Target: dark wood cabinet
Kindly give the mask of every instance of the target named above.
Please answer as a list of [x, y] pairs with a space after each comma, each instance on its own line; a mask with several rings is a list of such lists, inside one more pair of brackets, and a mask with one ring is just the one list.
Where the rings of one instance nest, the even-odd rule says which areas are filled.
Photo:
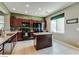
[[44, 30], [48, 30], [46, 29], [47, 25], [46, 27], [47, 23], [45, 19], [41, 21], [38, 20], [28, 19], [16, 18], [15, 16], [11, 16], [10, 18], [10, 22], [11, 30], [14, 29], [16, 30], [17, 28], [21, 27], [23, 22], [29, 23], [29, 26], [32, 27], [33, 27], [33, 24], [38, 23], [42, 24], [43, 21], [44, 25]]
[[22, 32], [18, 32], [17, 35], [17, 41], [22, 41]]
[[11, 24], [10, 22], [11, 26], [18, 27], [22, 25], [22, 20], [20, 19], [11, 19]]
[[43, 23], [41, 21], [29, 19], [25, 19], [17, 18], [13, 16], [11, 16], [10, 21], [10, 26], [17, 27], [23, 26], [22, 25], [22, 23], [25, 22], [30, 24], [30, 27], [34, 26], [33, 25], [33, 23]]
[[52, 46], [52, 34], [42, 34], [41, 36], [38, 32], [38, 35], [34, 34], [35, 40], [34, 41], [36, 50], [37, 50], [50, 47]]
[[[39, 20], [32, 20], [32, 19], [22, 19], [22, 18], [16, 18], [15, 16], [11, 16], [11, 18], [10, 18], [10, 28], [11, 28], [11, 31], [16, 31], [17, 29], [19, 31], [30, 33], [31, 38], [32, 37], [32, 34], [33, 32], [43, 32], [43, 29], [42, 29], [42, 23], [43, 21], [39, 21]], [[22, 37], [22, 34], [21, 33], [18, 33], [18, 40], [22, 40], [21, 36]], [[25, 29], [27, 27], [23, 28], [23, 23], [25, 23], [25, 24], [29, 24], [27, 29]], [[44, 27], [43, 27], [44, 28]], [[23, 30], [24, 29], [24, 30]]]
[[17, 19], [13, 16], [11, 16], [10, 19], [10, 26], [12, 27], [14, 24], [14, 19]]

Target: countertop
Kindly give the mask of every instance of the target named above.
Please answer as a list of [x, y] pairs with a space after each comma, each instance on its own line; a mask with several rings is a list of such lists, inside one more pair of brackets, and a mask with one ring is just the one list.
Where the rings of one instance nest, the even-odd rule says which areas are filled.
[[5, 31], [5, 33], [1, 36], [0, 37], [0, 45], [9, 39], [17, 33], [19, 32], [17, 31], [11, 31], [13, 32], [9, 31]]
[[32, 33], [35, 35], [44, 35], [51, 34], [53, 33], [47, 32], [40, 32], [38, 33]]

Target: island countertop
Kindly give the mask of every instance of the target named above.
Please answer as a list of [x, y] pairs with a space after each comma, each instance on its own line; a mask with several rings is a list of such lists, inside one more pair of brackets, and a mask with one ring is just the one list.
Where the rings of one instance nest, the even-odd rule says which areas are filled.
[[40, 32], [38, 33], [32, 33], [35, 35], [42, 35], [51, 34], [53, 33], [47, 32]]
[[17, 31], [11, 31], [13, 32], [9, 31], [4, 31], [6, 32], [2, 35], [4, 36], [0, 36], [0, 45], [5, 42], [17, 33], [19, 32]]

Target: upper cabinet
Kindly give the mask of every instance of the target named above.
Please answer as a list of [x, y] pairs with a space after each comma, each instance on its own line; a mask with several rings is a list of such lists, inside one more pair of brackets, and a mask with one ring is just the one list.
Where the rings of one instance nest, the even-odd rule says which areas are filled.
[[[39, 24], [39, 23], [42, 24], [42, 21], [37, 20], [27, 19], [17, 18], [13, 16], [11, 16], [10, 20], [10, 24], [11, 30], [14, 29], [14, 30], [17, 29], [21, 29], [21, 28], [24, 22], [25, 23], [29, 23], [30, 28], [34, 27], [32, 26], [34, 25], [36, 24], [34, 23]], [[41, 25], [39, 25], [39, 26], [40, 26]]]

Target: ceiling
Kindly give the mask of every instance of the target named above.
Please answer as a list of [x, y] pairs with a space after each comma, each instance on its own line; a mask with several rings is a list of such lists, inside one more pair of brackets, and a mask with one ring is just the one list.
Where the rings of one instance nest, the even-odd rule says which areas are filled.
[[53, 14], [53, 13], [65, 8], [75, 3], [73, 2], [4, 2], [4, 3], [9, 10], [10, 12], [14, 13], [18, 13], [27, 15], [31, 15], [36, 16], [45, 17], [51, 14]]

